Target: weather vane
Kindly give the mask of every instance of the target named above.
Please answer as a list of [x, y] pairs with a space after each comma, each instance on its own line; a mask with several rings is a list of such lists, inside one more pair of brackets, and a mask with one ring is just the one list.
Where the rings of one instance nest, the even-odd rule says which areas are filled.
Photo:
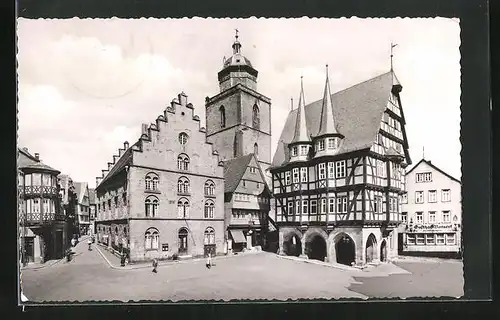
[[239, 30], [236, 28], [235, 30], [236, 34], [235, 36], [237, 40], [238, 38], [238, 34]]

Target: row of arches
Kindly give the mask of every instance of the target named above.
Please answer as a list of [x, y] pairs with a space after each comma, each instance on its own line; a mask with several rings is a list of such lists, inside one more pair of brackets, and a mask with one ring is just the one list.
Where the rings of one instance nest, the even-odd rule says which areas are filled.
[[[331, 240], [330, 249], [327, 243], [328, 238], [321, 234], [317, 233], [313, 233], [308, 236], [302, 241], [304, 236], [301, 236], [299, 232], [290, 232], [283, 237], [283, 250], [286, 255], [291, 256], [299, 256], [304, 253], [311, 259], [323, 261], [328, 257], [334, 262], [346, 265], [351, 265], [356, 263], [356, 245], [354, 240], [347, 233], [340, 233]], [[383, 262], [387, 260], [387, 247], [386, 240], [382, 240], [380, 247], [378, 246], [376, 238], [373, 234], [370, 234], [365, 244], [365, 258], [366, 264], [378, 259]], [[328, 251], [330, 251], [331, 256], [328, 255]]]
[[[159, 187], [159, 178], [156, 173], [150, 172], [145, 177], [145, 186], [146, 190], [154, 191], [158, 191]], [[190, 181], [188, 177], [182, 176], [178, 178], [177, 187], [179, 188], [177, 189], [178, 193], [190, 194]], [[207, 180], [204, 185], [204, 195], [215, 195], [215, 183], [211, 180]]]
[[[159, 211], [159, 206], [160, 202], [158, 198], [153, 195], [149, 195], [145, 200], [145, 216], [153, 218], [158, 216]], [[178, 218], [186, 219], [189, 218], [189, 213], [190, 203], [187, 198], [180, 198], [177, 203], [178, 213]], [[215, 208], [215, 204], [213, 200], [209, 199], [205, 201], [204, 208], [204, 218], [214, 218]]]

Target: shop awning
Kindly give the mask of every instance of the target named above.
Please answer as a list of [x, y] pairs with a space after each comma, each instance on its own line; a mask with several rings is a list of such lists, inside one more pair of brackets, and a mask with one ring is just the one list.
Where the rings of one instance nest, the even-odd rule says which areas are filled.
[[242, 230], [230, 230], [230, 232], [234, 242], [237, 243], [245, 243], [246, 241], [246, 239], [244, 235]]

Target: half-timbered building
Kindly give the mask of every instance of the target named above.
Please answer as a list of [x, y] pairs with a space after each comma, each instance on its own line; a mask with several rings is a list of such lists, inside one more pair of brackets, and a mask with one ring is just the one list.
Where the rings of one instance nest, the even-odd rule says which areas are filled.
[[270, 170], [272, 177], [272, 189], [276, 210], [275, 220], [279, 229], [280, 254], [300, 256], [350, 265], [360, 265], [370, 262], [385, 261], [397, 255], [397, 227], [401, 219], [399, 198], [404, 192], [404, 168], [411, 163], [405, 129], [405, 120], [400, 97], [402, 87], [392, 70], [386, 73], [331, 95], [327, 69], [323, 99], [306, 105], [302, 83], [298, 107], [290, 112], [280, 137]]

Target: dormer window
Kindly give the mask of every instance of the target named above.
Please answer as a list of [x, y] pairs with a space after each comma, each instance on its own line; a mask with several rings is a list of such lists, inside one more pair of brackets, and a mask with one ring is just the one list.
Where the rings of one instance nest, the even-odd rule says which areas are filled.
[[337, 139], [335, 138], [329, 138], [327, 139], [328, 141], [328, 146], [327, 144], [328, 148], [329, 149], [336, 149], [337, 147]]
[[318, 151], [323, 151], [325, 148], [325, 142], [323, 138], [322, 140], [318, 141], [317, 147]]
[[299, 147], [295, 146], [293, 147], [292, 148], [292, 156], [297, 156], [298, 154], [298, 148]]
[[308, 151], [308, 146], [306, 145], [304, 145], [300, 147], [300, 155], [303, 156], [307, 155]]

